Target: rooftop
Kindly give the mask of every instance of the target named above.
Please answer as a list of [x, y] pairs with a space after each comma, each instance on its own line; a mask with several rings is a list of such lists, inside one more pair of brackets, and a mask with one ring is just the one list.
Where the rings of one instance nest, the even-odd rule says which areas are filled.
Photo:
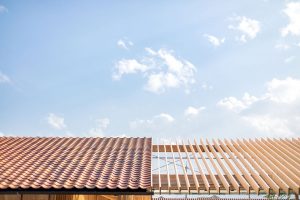
[[118, 192], [139, 192], [161, 194], [255, 194], [299, 194], [300, 189], [300, 138], [280, 139], [272, 139], [214, 140], [197, 140], [178, 143], [160, 144], [152, 144], [152, 138], [77, 138], [41, 137], [0, 137], [0, 192], [19, 191], [48, 191], [52, 190], [58, 191], [87, 192], [107, 192], [111, 191]]

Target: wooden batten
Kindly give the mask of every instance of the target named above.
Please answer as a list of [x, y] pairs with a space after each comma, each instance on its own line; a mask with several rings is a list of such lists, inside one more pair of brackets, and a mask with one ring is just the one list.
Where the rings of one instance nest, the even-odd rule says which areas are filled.
[[[208, 146], [211, 151], [216, 159], [218, 163], [226, 175], [229, 179], [231, 183], [235, 189], [236, 191], [240, 191], [240, 186], [237, 181], [236, 181], [232, 175], [228, 170], [217, 154], [213, 147], [212, 147], [210, 143]], [[230, 193], [230, 185], [227, 189], [226, 187], [227, 192]], [[208, 144], [208, 141], [207, 142]]]
[[166, 164], [167, 178], [168, 183], [169, 193], [171, 192], [170, 187], [171, 189], [171, 183], [170, 178], [169, 167], [167, 155], [166, 150], [166, 146], [164, 145], [165, 160]]
[[299, 159], [297, 159], [300, 164], [300, 152], [294, 149], [296, 148], [293, 147], [283, 139], [277, 140], [278, 139], [274, 139], [275, 142], [277, 142], [277, 144], [283, 146], [285, 148], [297, 157]]
[[278, 166], [284, 169], [285, 173], [291, 177], [299, 186], [300, 184], [300, 168], [296, 168], [292, 165], [284, 158], [267, 146], [264, 141], [255, 140], [256, 144], [259, 146], [261, 151], [266, 152], [266, 156], [267, 155], [271, 156], [269, 157], [272, 161], [274, 163]]
[[290, 150], [288, 146], [285, 146], [285, 144], [279, 142], [274, 139], [275, 140], [267, 139], [268, 142], [272, 144], [283, 152], [291, 158], [300, 165], [300, 157], [297, 156], [293, 150]]
[[[252, 158], [251, 158], [247, 161], [250, 161], [250, 159], [254, 159], [261, 167], [264, 171], [266, 171], [268, 175], [270, 175], [275, 182], [279, 185], [286, 194], [290, 194], [290, 190], [289, 186], [282, 178], [277, 175], [275, 171], [267, 164], [258, 156], [257, 151], [253, 151], [253, 147], [250, 145], [246, 145], [240, 141], [238, 139], [238, 144], [248, 153], [249, 153]], [[279, 194], [279, 191], [278, 192]]]
[[181, 153], [179, 149], [178, 143], [176, 141], [179, 156], [181, 164], [183, 170], [182, 170], [184, 174], [186, 185], [187, 188], [190, 193], [190, 184], [187, 174], [185, 165], [183, 161]]
[[[252, 186], [256, 192], [258, 195], [260, 191], [259, 184], [262, 187], [267, 194], [270, 194], [270, 188], [266, 182], [260, 177], [259, 173], [252, 168], [249, 163], [247, 163], [245, 159], [239, 151], [230, 143], [226, 140], [225, 141], [225, 142], [227, 146], [234, 154], [248, 171], [250, 176], [251, 173], [251, 175], [259, 185], [256, 186], [258, 186], [258, 190], [257, 192], [257, 187], [253, 186]], [[246, 173], [244, 172], [244, 174], [248, 174]], [[253, 184], [255, 185], [255, 183], [251, 183]]]
[[194, 139], [195, 146], [197, 147], [198, 154], [200, 155], [201, 159], [204, 164], [206, 169], [208, 172], [211, 179], [213, 183], [214, 187], [219, 194], [220, 192], [220, 185], [212, 171], [206, 160], [203, 155], [201, 150], [198, 144], [197, 143], [196, 139]]
[[193, 158], [197, 166], [201, 177], [203, 182], [204, 182], [205, 188], [208, 193], [209, 193], [210, 189], [210, 186], [207, 179], [201, 166], [198, 160], [198, 158], [195, 152], [194, 148], [192, 148], [192, 146], [189, 140], [188, 139], [188, 144], [189, 144], [191, 151], [192, 149]]
[[281, 148], [277, 147], [272, 143], [268, 140], [262, 139], [262, 140], [264, 143], [266, 145], [275, 152], [282, 158], [284, 158], [281, 160], [284, 160], [290, 164], [290, 165], [299, 170], [300, 168], [300, 164], [296, 162], [293, 158], [290, 157], [290, 155], [288, 155], [287, 151]]
[[159, 149], [158, 147], [157, 155], [158, 169], [158, 177], [159, 191], [161, 195], [161, 186], [162, 188], [161, 181], [160, 166], [160, 160]]
[[220, 169], [216, 164], [210, 154], [210, 153], [204, 144], [203, 140], [201, 139], [200, 138], [200, 142], [204, 148], [204, 150], [209, 159], [211, 163], [215, 169], [222, 183], [228, 192], [230, 191], [230, 186], [228, 182], [225, 178]]
[[[235, 156], [224, 143], [220, 140], [218, 140], [218, 141], [220, 145], [225, 151], [229, 157], [234, 163], [237, 167], [242, 173], [243, 176], [237, 176], [243, 185], [243, 187], [247, 190], [249, 191], [247, 191], [250, 195], [250, 185], [255, 190], [258, 195], [259, 193], [259, 186], [256, 182], [252, 177], [249, 172], [244, 168], [243, 167], [238, 161]], [[227, 157], [227, 162], [230, 162], [228, 158]], [[214, 142], [216, 144], [217, 144], [215, 140]], [[234, 172], [238, 174], [240, 173], [236, 172]], [[233, 166], [232, 164], [232, 168], [234, 168]]]
[[177, 186], [179, 194], [181, 191], [181, 185], [179, 177], [177, 168], [176, 163], [175, 157], [174, 154], [173, 148], [171, 145], [171, 151], [173, 160], [173, 164], [176, 177]]
[[[272, 155], [265, 151], [256, 144], [250, 141], [249, 142], [245, 140], [244, 139], [245, 144], [246, 144], [252, 148], [252, 149], [272, 170], [274, 172], [280, 176], [282, 180], [289, 185], [290, 188], [292, 188], [294, 193], [299, 194], [299, 186], [291, 177], [287, 176], [286, 172], [287, 173], [290, 174], [289, 170], [287, 170], [285, 166], [281, 166], [284, 168], [279, 168], [275, 163], [271, 161]], [[278, 164], [279, 164], [279, 162], [275, 162]], [[266, 156], [267, 154], [268, 156], [268, 157]]]
[[194, 183], [196, 187], [196, 189], [198, 192], [199, 194], [200, 188], [199, 183], [195, 172], [194, 169], [193, 165], [192, 164], [191, 160], [189, 156], [189, 153], [187, 151], [186, 145], [183, 145], [185, 153], [186, 153], [186, 156], [191, 170], [193, 177]]

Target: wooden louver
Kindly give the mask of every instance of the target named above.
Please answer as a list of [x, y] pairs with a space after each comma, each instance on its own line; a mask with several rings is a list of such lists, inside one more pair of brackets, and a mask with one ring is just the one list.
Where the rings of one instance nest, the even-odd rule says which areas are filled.
[[154, 145], [152, 151], [152, 160], [158, 159], [157, 166], [152, 166], [152, 190], [157, 193], [199, 193], [197, 194], [223, 193], [227, 194], [232, 193], [248, 193], [246, 194], [255, 193], [278, 194], [282, 193], [289, 194], [293, 193], [299, 196], [300, 188], [300, 138], [284, 139], [270, 139], [265, 139], [221, 140], [203, 141], [203, 140], [178, 144], [177, 142], [174, 144]]

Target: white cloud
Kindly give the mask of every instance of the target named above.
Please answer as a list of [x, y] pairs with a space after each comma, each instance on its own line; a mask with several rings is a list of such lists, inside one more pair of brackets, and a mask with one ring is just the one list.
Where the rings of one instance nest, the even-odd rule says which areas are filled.
[[159, 72], [159, 73], [149, 75], [148, 81], [146, 87], [146, 89], [152, 92], [159, 93], [160, 93], [164, 92], [166, 88], [174, 88], [178, 87], [180, 83], [176, 76], [174, 74], [170, 73]]
[[118, 47], [119, 47], [123, 49], [129, 50], [130, 46], [133, 46], [133, 42], [128, 40], [129, 39], [119, 39], [117, 43]]
[[287, 57], [284, 61], [285, 63], [289, 63], [293, 61], [295, 58], [295, 56], [291, 56]]
[[116, 65], [115, 64], [115, 69], [118, 71], [113, 74], [113, 79], [116, 80], [120, 80], [123, 75], [128, 74], [132, 74], [140, 72], [144, 72], [148, 70], [149, 69], [146, 65], [142, 64], [138, 61], [134, 59], [123, 59], [119, 61], [118, 61]]
[[4, 136], [4, 132], [3, 134], [0, 130], [0, 135], [1, 137]]
[[185, 140], [181, 137], [179, 136], [174, 136], [171, 138], [159, 138], [157, 143], [160, 144], [165, 144], [176, 145], [176, 142]]
[[157, 55], [157, 52], [148, 47], [146, 47], [145, 50], [147, 52], [151, 55], [153, 56]]
[[289, 34], [293, 35], [298, 36], [300, 35], [300, 2], [288, 2], [285, 9], [283, 11], [284, 14], [288, 16], [289, 20], [289, 24], [285, 27], [281, 29], [281, 35], [285, 37], [286, 36]]
[[8, 10], [5, 6], [1, 5], [0, 6], [0, 13], [8, 12]]
[[96, 122], [97, 126], [96, 127], [89, 130], [88, 134], [91, 136], [95, 137], [99, 137], [103, 136], [104, 132], [108, 127], [110, 124], [110, 120], [107, 118], [100, 118], [102, 119], [97, 119]]
[[194, 82], [194, 80], [190, 80], [191, 77], [193, 76], [196, 69], [194, 65], [188, 61], [176, 58], [170, 51], [164, 49], [160, 49], [158, 52], [158, 54], [163, 60], [168, 68], [168, 71], [178, 76], [178, 80], [179, 79], [185, 83], [190, 82]]
[[238, 113], [245, 109], [246, 109], [254, 103], [260, 99], [258, 97], [252, 96], [247, 93], [245, 93], [241, 100], [236, 99], [238, 98], [232, 97], [227, 97], [220, 100], [217, 104], [218, 106], [223, 107], [227, 109], [235, 112]]
[[202, 35], [209, 40], [208, 41], [212, 44], [212, 45], [217, 47], [218, 46], [219, 46], [225, 42], [225, 38], [218, 38], [215, 36], [207, 34]]
[[204, 82], [204, 83], [201, 84], [201, 88], [204, 90], [212, 90], [213, 88], [213, 86], [208, 84]]
[[6, 75], [0, 71], [0, 83], [10, 83], [11, 81], [11, 79]]
[[236, 39], [242, 42], [247, 42], [248, 39], [254, 39], [260, 31], [261, 27], [261, 26], [260, 22], [254, 19], [248, 18], [244, 16], [237, 16], [233, 18], [233, 21], [235, 21], [238, 23], [235, 25], [229, 25], [228, 29], [237, 30], [241, 32], [241, 35]]
[[289, 124], [288, 120], [287, 119], [279, 118], [275, 118], [274, 116], [264, 115], [251, 115], [253, 116], [249, 116], [243, 117], [243, 119], [259, 131], [266, 133], [272, 133], [272, 136], [285, 137], [293, 136], [294, 134], [290, 129], [288, 124]]
[[154, 58], [154, 63], [159, 72], [155, 72], [149, 75], [147, 84], [145, 88], [150, 91], [156, 93], [160, 93], [164, 92], [168, 88], [177, 88], [183, 86], [187, 88], [190, 85], [196, 83], [194, 76], [196, 72], [196, 68], [193, 64], [188, 61], [183, 59], [177, 58], [172, 54], [172, 52], [165, 49], [160, 49], [156, 52], [148, 47], [147, 50]]
[[203, 106], [197, 108], [197, 107], [190, 106], [186, 108], [184, 112], [184, 116], [189, 117], [193, 117], [198, 116], [201, 111], [205, 110], [205, 107]]
[[287, 104], [294, 103], [298, 101], [300, 102], [300, 80], [289, 77], [287, 78], [282, 80], [274, 78], [269, 82], [267, 84], [267, 92], [265, 96], [265, 98], [277, 103], [283, 103]]
[[67, 127], [64, 121], [64, 118], [52, 113], [50, 113], [47, 118], [48, 124], [52, 126], [54, 128], [58, 130], [61, 130], [66, 128]]
[[290, 45], [285, 44], [281, 43], [277, 44], [275, 46], [276, 49], [287, 51], [286, 50], [290, 49]]
[[133, 121], [129, 123], [129, 125], [131, 129], [138, 129], [142, 128], [151, 129], [158, 129], [164, 126], [167, 126], [175, 122], [175, 118], [169, 114], [165, 113], [160, 113], [160, 114], [155, 116], [150, 119], [145, 120], [141, 119], [138, 119]]
[[188, 118], [193, 117], [195, 117], [199, 115], [201, 111], [205, 110], [206, 108], [202, 106], [203, 107], [196, 107], [190, 106], [186, 108], [184, 112], [184, 116]]
[[188, 92], [190, 86], [196, 82], [195, 78], [196, 68], [192, 63], [184, 59], [175, 56], [172, 51], [164, 49], [160, 49], [156, 51], [150, 48], [145, 48], [145, 51], [149, 54], [139, 61], [133, 59], [125, 60], [125, 59], [118, 61], [115, 67], [116, 71], [113, 75], [113, 79], [120, 80], [123, 75], [128, 74], [138, 73], [142, 74], [143, 78], [147, 78], [147, 83], [143, 88], [151, 92], [159, 94], [165, 92], [169, 88], [177, 88], [184, 87], [186, 92]]
[[162, 113], [154, 117], [155, 118], [159, 120], [160, 120], [170, 123], [174, 122], [176, 120], [169, 114], [166, 113]]
[[[300, 79], [296, 79], [289, 77], [285, 79], [273, 79], [266, 84], [266, 92], [258, 97], [246, 95], [240, 100], [234, 97], [228, 97], [221, 100], [216, 104], [219, 106], [224, 107], [238, 115], [244, 122], [265, 135], [272, 136], [288, 136], [299, 135], [300, 127], [300, 115], [298, 111], [300, 108]], [[240, 112], [245, 110], [247, 112]]]
[[250, 107], [253, 103], [260, 101], [266, 101], [264, 100], [270, 101], [276, 103], [281, 103], [288, 104], [296, 102], [296, 101], [300, 101], [300, 80], [289, 77], [285, 78], [287, 79], [282, 79], [282, 80], [274, 78], [266, 84], [267, 88], [267, 92], [263, 95], [259, 97], [249, 95], [248, 93], [245, 93], [242, 99], [240, 100], [235, 97], [227, 97], [220, 100], [217, 104], [219, 106], [227, 108], [229, 110], [236, 111], [234, 112], [239, 112]]

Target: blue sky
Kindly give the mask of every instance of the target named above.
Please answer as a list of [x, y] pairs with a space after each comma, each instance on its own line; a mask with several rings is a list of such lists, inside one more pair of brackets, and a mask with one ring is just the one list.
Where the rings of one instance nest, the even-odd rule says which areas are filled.
[[165, 1], [161, 2], [149, 1], [116, 1], [107, 3], [103, 1], [10, 1], [0, 0], [0, 135], [29, 136], [151, 136], [162, 140], [207, 137], [229, 138], [244, 137], [290, 137], [300, 136], [300, 1], [259, 0], [243, 1]]

